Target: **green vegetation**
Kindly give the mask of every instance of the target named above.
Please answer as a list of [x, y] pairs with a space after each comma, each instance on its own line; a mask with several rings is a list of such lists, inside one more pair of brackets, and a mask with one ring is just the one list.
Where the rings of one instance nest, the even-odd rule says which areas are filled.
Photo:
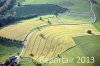
[[96, 14], [97, 20], [95, 24], [94, 24], [96, 28], [100, 31], [100, 1], [99, 0], [95, 0], [99, 3], [98, 4], [94, 4], [94, 9]]
[[[59, 6], [66, 8], [66, 7], [72, 8], [77, 10], [77, 9], [81, 9], [84, 10], [84, 9], [87, 10], [87, 8], [89, 8], [88, 4], [87, 4], [88, 2], [84, 0], [84, 1], [83, 0], [74, 0], [74, 1], [73, 0], [62, 0], [61, 2], [60, 0], [30, 0], [29, 2], [28, 0], [25, 0], [25, 2], [23, 2], [23, 4], [55, 4], [55, 5], [59, 5]], [[81, 3], [81, 4], [78, 4], [78, 3]], [[80, 7], [83, 7], [83, 8]], [[85, 6], [86, 6], [86, 7]], [[85, 7], [85, 8], [84, 7]]]
[[[70, 22], [67, 20], [72, 20], [74, 23], [74, 21], [78, 21], [79, 19], [80, 23], [91, 23], [91, 13], [89, 3], [87, 0], [73, 0], [75, 1], [71, 0], [61, 0], [63, 1], [57, 0], [52, 0], [54, 1], [48, 0], [40, 0], [42, 1], [38, 0], [29, 0], [31, 1], [25, 0], [23, 3], [22, 1], [23, 7], [21, 7], [16, 11], [18, 12], [16, 13], [21, 12], [22, 13], [18, 15], [25, 14], [23, 15], [27, 14], [25, 15], [30, 14], [37, 14], [42, 15], [40, 14], [44, 15], [42, 16], [54, 13], [52, 11], [52, 10], [50, 10], [50, 9], [54, 9], [53, 10], [54, 11], [58, 11], [57, 12], [59, 11], [57, 10], [62, 11], [64, 9], [66, 9], [66, 8], [70, 10], [71, 12], [71, 14], [65, 13], [67, 12], [63, 13], [59, 13], [61, 14], [59, 15], [62, 19], [61, 20], [68, 22]], [[48, 5], [52, 6], [54, 7], [47, 8], [44, 6], [47, 5], [47, 6], [48, 7]], [[27, 9], [22, 9], [21, 8], [25, 8], [26, 7], [27, 8], [28, 7], [29, 8]], [[39, 9], [40, 10], [37, 9], [38, 7]], [[58, 9], [62, 9], [62, 10], [60, 10]], [[55, 7], [58, 6], [60, 7]], [[54, 19], [49, 19], [52, 20]], [[26, 6], [24, 5], [28, 5]], [[21, 9], [21, 10], [21, 11], [19, 10]], [[24, 10], [24, 12], [22, 11]], [[57, 20], [56, 18], [55, 20]], [[80, 3], [82, 4], [79, 4]], [[29, 7], [28, 6], [31, 6]]]
[[0, 61], [4, 61], [10, 57], [13, 56], [17, 55], [17, 53], [21, 52], [21, 44], [18, 44], [4, 41], [0, 41]]
[[20, 62], [21, 66], [36, 66], [33, 62], [31, 58], [21, 58]]
[[[35, 14], [39, 16], [42, 15], [49, 15], [55, 13], [53, 12], [58, 12], [58, 13], [66, 11], [66, 9], [56, 5], [52, 4], [34, 4], [32, 5], [27, 5], [19, 8], [19, 7], [14, 8], [12, 11], [12, 12], [15, 11], [16, 12], [16, 16], [19, 17], [23, 16], [34, 15]], [[23, 11], [24, 9], [24, 13]]]
[[100, 55], [99, 51], [100, 53], [100, 35], [96, 35], [95, 37], [95, 35], [93, 36], [89, 35], [91, 36], [83, 36], [74, 38], [74, 39], [76, 43], [80, 49], [86, 56], [90, 57], [94, 57], [95, 59], [95, 61], [94, 66], [99, 66], [100, 58], [99, 60]]

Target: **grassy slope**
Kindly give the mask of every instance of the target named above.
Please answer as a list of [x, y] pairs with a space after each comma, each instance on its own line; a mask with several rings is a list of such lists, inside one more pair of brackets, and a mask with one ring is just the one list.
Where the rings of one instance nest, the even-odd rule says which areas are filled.
[[97, 23], [96, 21], [95, 26], [100, 32], [100, 1], [98, 0], [97, 0], [98, 2], [98, 4], [94, 4], [94, 8], [97, 18]]
[[21, 58], [20, 62], [21, 66], [36, 66], [32, 61], [32, 59], [28, 58]]
[[[83, 0], [74, 0], [74, 1], [73, 0], [62, 0], [61, 2], [60, 0], [30, 0], [30, 1], [27, 0], [23, 4], [55, 4], [61, 6], [61, 7], [65, 7], [66, 8], [66, 7], [73, 7], [74, 9], [79, 9], [80, 8], [81, 9], [81, 7], [83, 7], [83, 10], [85, 9], [86, 11], [88, 7], [85, 8], [83, 7], [84, 5], [87, 6], [87, 3], [86, 3], [87, 1], [83, 1]], [[77, 3], [81, 3], [81, 5]], [[81, 2], [82, 2], [82, 3]], [[74, 5], [74, 6], [73, 6]], [[77, 6], [77, 7], [76, 7]]]
[[[26, 0], [23, 4], [54, 4], [58, 5], [62, 7], [66, 7], [64, 8], [69, 7], [67, 8], [74, 10], [72, 9], [76, 10], [79, 9], [85, 11], [87, 11], [88, 12], [90, 8], [88, 4], [87, 6], [88, 1], [86, 4], [86, 0], [82, 1], [84, 0], [61, 0], [63, 1], [57, 0], [29, 0], [31, 1]], [[100, 24], [100, 18], [99, 20], [100, 14], [100, 8], [98, 7], [100, 7], [100, 1], [98, 0], [97, 0], [99, 3], [99, 4], [95, 4], [97, 5], [94, 4], [94, 7], [97, 17], [97, 24], [96, 22], [95, 26], [100, 32], [100, 26], [99, 28]], [[81, 5], [79, 4], [77, 3], [81, 3]], [[85, 8], [84, 9], [84, 7], [85, 7]]]
[[[85, 0], [63, 0], [61, 1], [61, 0], [30, 0], [30, 1], [26, 0], [25, 2], [23, 2], [23, 4], [28, 4], [29, 6], [30, 4], [37, 4], [38, 5], [38, 4], [54, 4], [63, 7], [63, 8], [67, 8], [70, 9], [72, 12], [75, 12], [75, 14], [74, 15], [70, 15], [65, 13], [61, 15], [61, 18], [64, 18], [63, 20], [66, 20], [67, 21], [67, 19], [66, 18], [68, 18], [68, 20], [70, 20], [74, 22], [74, 21], [78, 21], [79, 20], [80, 21], [80, 23], [83, 23], [84, 22], [84, 23], [90, 23], [90, 20], [91, 20], [90, 16], [92, 16], [90, 15], [91, 14], [90, 7], [88, 1]], [[48, 11], [45, 9], [45, 11]], [[79, 3], [81, 3], [80, 5]], [[40, 9], [41, 9], [41, 8]], [[79, 19], [80, 19], [80, 20]]]
[[0, 40], [0, 61], [4, 61], [10, 57], [14, 55], [17, 55], [18, 51], [19, 53], [21, 49], [21, 45], [19, 44], [7, 42], [1, 42]]
[[100, 58], [99, 60], [100, 55], [99, 51], [100, 53], [100, 35], [96, 35], [98, 36], [88, 36], [78, 37], [74, 38], [74, 39], [76, 43], [80, 49], [81, 51], [82, 49], [82, 51], [86, 56], [90, 57], [94, 57], [95, 59], [95, 61], [94, 66], [99, 66]]

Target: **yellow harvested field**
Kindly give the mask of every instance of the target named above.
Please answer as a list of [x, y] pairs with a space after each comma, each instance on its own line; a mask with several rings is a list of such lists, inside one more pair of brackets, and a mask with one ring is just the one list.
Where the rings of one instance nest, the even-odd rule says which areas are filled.
[[37, 27], [45, 25], [48, 25], [47, 20], [48, 22], [48, 18], [53, 18], [53, 15], [49, 15], [47, 16], [42, 16], [43, 20], [44, 21], [40, 20], [39, 21], [39, 17], [37, 18], [30, 19], [26, 20], [23, 20], [18, 23], [13, 24], [9, 26], [3, 27], [5, 28], [0, 29], [0, 36], [12, 39], [20, 40], [23, 41], [27, 35], [27, 34], [31, 32], [29, 31]]
[[18, 23], [18, 24], [11, 25], [0, 30], [0, 36], [12, 39], [21, 40], [23, 41], [26, 36], [30, 31], [30, 30], [39, 26], [46, 25], [48, 23], [38, 20], [26, 20], [22, 21], [22, 23]]
[[[30, 40], [27, 40], [24, 51], [22, 54], [22, 57], [30, 57], [37, 61], [41, 63], [45, 63], [51, 59], [56, 57], [63, 52], [69, 49], [70, 48], [74, 47], [76, 45], [73, 40], [72, 38], [78, 36], [89, 35], [87, 32], [87, 30], [91, 30], [94, 35], [100, 35], [100, 31], [99, 33], [91, 24], [84, 24], [80, 25], [62, 25], [50, 26], [42, 29], [41, 31], [33, 32], [32, 33], [29, 39]], [[29, 56], [32, 55], [34, 56]], [[42, 37], [41, 35], [42, 33]]]
[[0, 36], [12, 39], [21, 40], [22, 42], [30, 31], [31, 30], [37, 27], [44, 26], [45, 25], [49, 25], [48, 22], [49, 19], [50, 23], [54, 24], [52, 25], [63, 24], [79, 24], [80, 21], [76, 20], [78, 21], [75, 22], [72, 20], [63, 19], [54, 17], [54, 15], [49, 15], [47, 16], [42, 16], [43, 20], [44, 21], [40, 20], [39, 21], [39, 17], [37, 18], [26, 20], [20, 21], [20, 22], [6, 27], [2, 29], [0, 29]]

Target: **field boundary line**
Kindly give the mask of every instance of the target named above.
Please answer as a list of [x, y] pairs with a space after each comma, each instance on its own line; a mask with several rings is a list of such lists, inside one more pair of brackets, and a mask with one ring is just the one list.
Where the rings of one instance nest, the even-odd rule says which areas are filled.
[[93, 14], [93, 18], [94, 18], [92, 23], [95, 23], [97, 19], [97, 18], [93, 9], [93, 2], [92, 4], [91, 0], [88, 0], [90, 4], [91, 11]]
[[19, 56], [21, 56], [24, 50], [26, 43], [27, 39], [31, 33], [30, 31], [26, 36], [23, 42], [23, 44], [22, 49]]

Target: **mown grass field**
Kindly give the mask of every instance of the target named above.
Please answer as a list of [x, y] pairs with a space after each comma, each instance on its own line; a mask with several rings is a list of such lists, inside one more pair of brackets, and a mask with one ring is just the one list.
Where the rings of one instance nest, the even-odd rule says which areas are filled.
[[[27, 5], [35, 6], [33, 7], [29, 9], [28, 9], [24, 11], [24, 6], [22, 6], [23, 10], [20, 6], [19, 9], [21, 9], [18, 13], [22, 13], [18, 15], [21, 16], [29, 14], [38, 14], [39, 17], [25, 20], [22, 20], [17, 23], [10, 25], [1, 29], [0, 30], [0, 36], [8, 38], [13, 39], [24, 41], [24, 45], [25, 45], [24, 51], [21, 56], [24, 58], [21, 58], [20, 62], [22, 65], [23, 66], [36, 66], [34, 61], [40, 62], [40, 63], [44, 65], [41, 66], [100, 66], [98, 65], [99, 61], [98, 57], [99, 53], [100, 33], [91, 23], [91, 19], [92, 15], [90, 8], [89, 2], [86, 0], [61, 0], [63, 1], [57, 0], [24, 0], [26, 1], [21, 4], [28, 6]], [[70, 14], [69, 12], [59, 13], [58, 17], [55, 17], [55, 16], [52, 11], [52, 10], [48, 12], [48, 9], [45, 8], [44, 9], [42, 4], [50, 5], [51, 6], [52, 4], [57, 5], [63, 9], [63, 8], [67, 8], [70, 10]], [[51, 63], [50, 65], [50, 59], [55, 60], [54, 58], [55, 58], [59, 59], [57, 56], [60, 54], [60, 56], [66, 58], [71, 57], [76, 59], [72, 62], [74, 63]], [[82, 63], [78, 64], [77, 62], [77, 58], [78, 56], [81, 57], [89, 57], [94, 56], [96, 61], [94, 64], [88, 63]], [[9, 57], [9, 54], [6, 55], [5, 54], [9, 51], [7, 49], [14, 51], [11, 49], [15, 49], [16, 52], [20, 50], [18, 46], [17, 48], [16, 45], [14, 45], [15, 47], [13, 48], [5, 47], [5, 49], [1, 50], [0, 51], [6, 53], [3, 55], [5, 55], [5, 59]], [[94, 35], [89, 35], [87, 32], [87, 30], [91, 30], [93, 34]], [[99, 29], [99, 21], [98, 21], [95, 26]], [[36, 10], [34, 11], [34, 8], [40, 8], [40, 10]], [[25, 39], [28, 34], [30, 34], [29, 35], [25, 41]], [[40, 16], [41, 16], [43, 20], [40, 20]], [[96, 14], [97, 13], [100, 11], [96, 10]], [[38, 26], [41, 29], [37, 29]], [[49, 20], [51, 24], [48, 23]], [[3, 47], [2, 44], [0, 47]], [[42, 5], [42, 9], [41, 7], [40, 5]], [[4, 57], [0, 57], [1, 59]], [[52, 9], [52, 7], [49, 8]], [[59, 8], [56, 9], [59, 10]], [[98, 6], [97, 7], [99, 10]], [[98, 17], [99, 19], [99, 14]], [[43, 36], [40, 35], [42, 34]], [[97, 35], [99, 36], [94, 36]], [[45, 38], [42, 37], [44, 36]], [[56, 11], [55, 9], [54, 11]], [[40, 12], [41, 10], [41, 14]], [[9, 44], [8, 42], [7, 44]], [[48, 64], [47, 62], [48, 60]], [[43, 64], [44, 62], [45, 64]], [[16, 11], [16, 8], [15, 9]], [[29, 13], [26, 13], [27, 12]], [[4, 59], [3, 60], [4, 62]], [[28, 60], [30, 61], [27, 61]]]
[[14, 24], [9, 26], [2, 29], [0, 29], [0, 36], [12, 39], [22, 40], [23, 41], [26, 36], [30, 31], [30, 30], [39, 26], [45, 25], [48, 23], [44, 22], [43, 22], [38, 19], [39, 20], [35, 19], [30, 19], [28, 20], [23, 20], [19, 22], [21, 23]]

